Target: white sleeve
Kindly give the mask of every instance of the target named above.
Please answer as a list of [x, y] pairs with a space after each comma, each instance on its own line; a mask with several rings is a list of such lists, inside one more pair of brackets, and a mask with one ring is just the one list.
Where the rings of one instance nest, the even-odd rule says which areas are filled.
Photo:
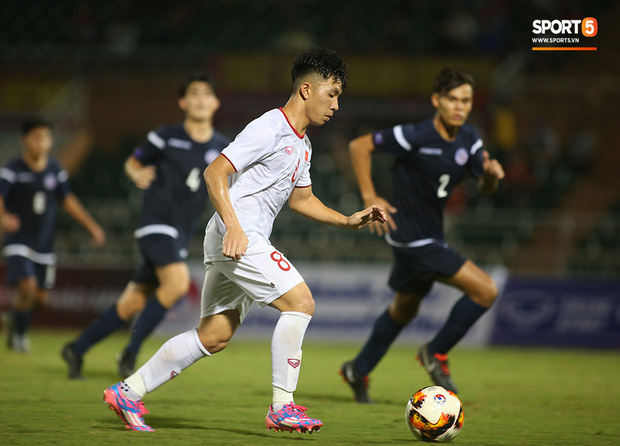
[[274, 145], [275, 137], [272, 131], [265, 125], [255, 120], [248, 124], [222, 152], [222, 155], [224, 155], [238, 172], [242, 171], [243, 169], [269, 155]]
[[295, 186], [296, 187], [307, 187], [311, 186], [312, 182], [310, 176], [310, 171], [311, 161], [309, 158], [308, 162], [305, 163], [305, 167], [298, 181]]

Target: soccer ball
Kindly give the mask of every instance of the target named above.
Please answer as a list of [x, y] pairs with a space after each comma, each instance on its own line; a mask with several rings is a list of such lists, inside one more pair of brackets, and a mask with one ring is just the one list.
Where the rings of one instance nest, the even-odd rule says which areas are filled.
[[461, 430], [464, 422], [464, 415], [462, 405], [456, 394], [440, 386], [430, 386], [417, 391], [410, 399], [406, 405], [405, 416], [406, 423], [413, 434], [418, 440], [433, 442], [447, 442], [454, 438]]

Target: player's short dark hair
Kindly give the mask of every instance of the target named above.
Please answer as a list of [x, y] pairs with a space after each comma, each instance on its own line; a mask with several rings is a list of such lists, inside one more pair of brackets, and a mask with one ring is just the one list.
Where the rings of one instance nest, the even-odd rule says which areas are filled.
[[469, 84], [474, 89], [475, 84], [473, 77], [468, 73], [453, 67], [448, 68], [444, 68], [435, 78], [433, 85], [433, 93], [436, 93], [440, 95], [444, 95], [451, 90], [465, 84]]
[[333, 77], [335, 81], [341, 82], [343, 91], [346, 87], [347, 83], [347, 65], [342, 58], [336, 51], [324, 48], [313, 48], [302, 53], [295, 59], [292, 70], [292, 78], [293, 86], [296, 87], [303, 78], [311, 73], [315, 73], [326, 79]]
[[21, 126], [21, 135], [24, 136], [31, 132], [34, 128], [43, 127], [53, 130], [53, 126], [51, 122], [40, 117], [31, 116], [33, 117], [28, 117], [23, 120]]
[[184, 97], [186, 94], [190, 84], [193, 82], [204, 82], [210, 85], [215, 94], [216, 92], [216, 86], [212, 78], [208, 74], [204, 73], [194, 73], [186, 78], [179, 87], [178, 92], [180, 98]]

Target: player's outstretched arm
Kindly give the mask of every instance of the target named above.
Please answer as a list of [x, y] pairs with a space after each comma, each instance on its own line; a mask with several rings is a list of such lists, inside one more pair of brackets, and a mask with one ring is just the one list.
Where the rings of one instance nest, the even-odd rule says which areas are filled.
[[502, 165], [495, 159], [490, 159], [489, 153], [485, 150], [483, 152], [483, 174], [478, 181], [478, 186], [481, 191], [486, 194], [491, 194], [497, 190], [500, 180], [504, 178], [505, 174]]
[[216, 211], [224, 223], [226, 228], [226, 233], [223, 239], [222, 253], [226, 256], [233, 259], [239, 260], [246, 252], [249, 241], [241, 226], [232, 204], [229, 193], [228, 176], [235, 173], [235, 168], [224, 155], [219, 155], [205, 170], [203, 175], [206, 183], [210, 199]]
[[372, 155], [375, 149], [371, 133], [351, 140], [349, 147], [349, 151], [354, 171], [363, 202], [365, 206], [375, 206], [387, 210], [387, 225], [372, 222], [370, 225], [370, 231], [381, 236], [392, 230], [396, 230], [396, 225], [390, 214], [396, 213], [397, 209], [393, 206], [385, 199], [377, 195], [372, 176]]
[[149, 188], [152, 182], [156, 177], [156, 167], [152, 165], [144, 166], [135, 156], [131, 155], [126, 161], [124, 167], [126, 174], [131, 181], [134, 182], [137, 187], [144, 190]]
[[311, 187], [300, 187], [294, 189], [289, 199], [289, 205], [292, 210], [301, 215], [310, 219], [326, 224], [353, 230], [361, 228], [373, 222], [385, 223], [387, 218], [385, 212], [380, 208], [376, 206], [371, 206], [348, 217], [324, 205], [312, 192]]
[[84, 227], [86, 228], [91, 235], [91, 241], [95, 247], [101, 247], [105, 244], [106, 238], [105, 233], [101, 226], [98, 224], [73, 193], [69, 193], [66, 197], [63, 203], [63, 207], [69, 214], [72, 217]]

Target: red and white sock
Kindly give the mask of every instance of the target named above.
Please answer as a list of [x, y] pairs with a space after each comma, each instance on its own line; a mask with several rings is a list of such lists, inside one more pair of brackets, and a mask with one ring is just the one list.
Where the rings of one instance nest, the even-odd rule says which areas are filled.
[[299, 312], [282, 312], [274, 330], [271, 346], [272, 362], [273, 410], [278, 411], [285, 405], [293, 402], [293, 393], [297, 386], [301, 364], [302, 354], [301, 348], [304, 336], [312, 316]]
[[193, 329], [180, 334], [168, 340], [150, 359], [131, 376], [125, 379], [125, 383], [137, 394], [142, 398], [147, 393], [151, 392], [160, 386], [178, 375], [185, 369], [206, 356], [212, 356], [201, 343], [196, 329]]

